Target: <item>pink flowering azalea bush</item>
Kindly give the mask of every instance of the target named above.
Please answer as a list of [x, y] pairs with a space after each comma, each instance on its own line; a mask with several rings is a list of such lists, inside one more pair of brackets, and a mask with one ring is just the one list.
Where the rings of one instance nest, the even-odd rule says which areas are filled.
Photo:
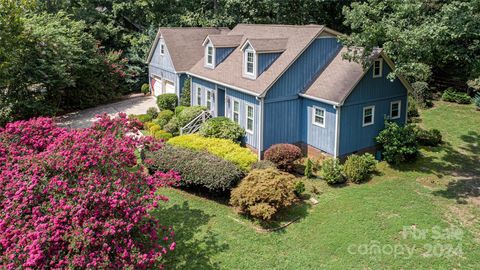
[[158, 201], [167, 201], [166, 197], [156, 193], [157, 188], [174, 184], [180, 179], [175, 172], [149, 174], [137, 162], [136, 150], [142, 149], [155, 150], [163, 146], [150, 137], [132, 136], [137, 133], [141, 123], [128, 119], [123, 113], [117, 119], [102, 115], [92, 128], [77, 130], [69, 130], [57, 127], [50, 118], [40, 118], [7, 124], [0, 132], [0, 248], [1, 268], [13, 269], [22, 268], [133, 268], [161, 267], [161, 258], [175, 247], [172, 229], [150, 215], [149, 211], [156, 207]]

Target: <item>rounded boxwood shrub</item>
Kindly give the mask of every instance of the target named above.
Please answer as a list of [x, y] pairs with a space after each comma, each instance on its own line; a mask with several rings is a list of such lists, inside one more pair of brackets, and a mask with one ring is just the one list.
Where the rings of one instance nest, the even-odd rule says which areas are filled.
[[293, 169], [294, 161], [302, 157], [301, 149], [297, 146], [290, 144], [275, 144], [266, 150], [264, 154], [264, 158], [276, 164], [279, 169], [286, 171], [290, 171]]
[[145, 95], [150, 94], [150, 89], [149, 84], [145, 84], [147, 83], [143, 84], [142, 84], [141, 88], [141, 92]]
[[189, 134], [176, 137], [169, 140], [170, 144], [175, 146], [193, 149], [193, 150], [206, 151], [221, 158], [232, 162], [238, 166], [243, 170], [248, 171], [253, 163], [257, 162], [257, 156], [248, 149], [230, 140], [214, 138], [208, 138], [195, 134]]
[[154, 133], [154, 137], [157, 139], [162, 139], [166, 141], [167, 141], [174, 136], [172, 134], [167, 132], [163, 130], [159, 130]]
[[332, 185], [334, 184], [338, 184], [343, 183], [346, 181], [343, 175], [342, 174], [342, 167], [338, 159], [334, 159], [331, 158], [324, 160], [322, 164], [321, 171], [323, 178], [327, 183]]
[[382, 148], [383, 152], [383, 158], [389, 163], [394, 164], [398, 164], [402, 162], [414, 160], [417, 157], [419, 152], [417, 142], [416, 134], [414, 125], [409, 124], [407, 125], [399, 125], [395, 122], [386, 122], [385, 127], [376, 138], [376, 140]]
[[419, 127], [417, 127], [416, 132], [416, 136], [418, 144], [425, 146], [437, 146], [441, 144], [442, 142], [442, 136], [441, 132], [437, 129], [435, 129], [425, 130]]
[[174, 110], [178, 103], [178, 98], [176, 94], [162, 94], [157, 97], [157, 105], [160, 110], [169, 110], [174, 111]]
[[372, 154], [367, 153], [361, 156], [354, 154], [349, 156], [345, 162], [343, 166], [343, 171], [347, 179], [355, 183], [360, 183], [366, 181], [376, 169], [376, 164], [377, 162]]
[[201, 151], [197, 151], [190, 149], [172, 146], [167, 144], [157, 151], [149, 152], [145, 152], [145, 162], [151, 170], [158, 170], [163, 172], [167, 172], [171, 170], [178, 172], [181, 176], [180, 185], [186, 187], [191, 187], [200, 186], [206, 188], [211, 191], [223, 191], [231, 189], [234, 186], [244, 177], [244, 172], [231, 162], [227, 161], [208, 153]]
[[163, 128], [172, 118], [174, 116], [174, 112], [170, 110], [162, 110], [158, 115], [155, 122]]
[[294, 192], [295, 178], [294, 176], [284, 172], [281, 172], [273, 168], [269, 168], [261, 170], [253, 170], [242, 180], [238, 186], [232, 190], [231, 195], [230, 204], [235, 207], [241, 212], [254, 217], [264, 220], [269, 220], [281, 209], [290, 206], [297, 201], [297, 197]]
[[199, 130], [199, 134], [203, 136], [208, 137], [227, 139], [239, 142], [244, 135], [245, 137], [245, 130], [237, 123], [228, 118], [224, 117], [217, 117], [209, 119], [204, 123], [203, 123]]
[[174, 113], [175, 111], [175, 115], [177, 115], [183, 111], [186, 107], [187, 106], [178, 106], [176, 107]]
[[148, 108], [146, 113], [152, 117], [152, 119], [158, 118], [157, 117], [159, 113], [158, 109], [155, 107], [150, 107]]

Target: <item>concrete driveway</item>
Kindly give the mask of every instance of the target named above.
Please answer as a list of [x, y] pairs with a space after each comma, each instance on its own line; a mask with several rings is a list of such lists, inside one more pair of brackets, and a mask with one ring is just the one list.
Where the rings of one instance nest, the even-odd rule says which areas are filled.
[[83, 128], [90, 127], [95, 120], [95, 115], [106, 113], [113, 116], [120, 112], [124, 112], [127, 114], [144, 114], [149, 107], [157, 107], [155, 97], [151, 96], [141, 96], [139, 97], [133, 97], [128, 99], [113, 103], [99, 106], [67, 114], [62, 116], [56, 117], [57, 124], [62, 127], [77, 128]]

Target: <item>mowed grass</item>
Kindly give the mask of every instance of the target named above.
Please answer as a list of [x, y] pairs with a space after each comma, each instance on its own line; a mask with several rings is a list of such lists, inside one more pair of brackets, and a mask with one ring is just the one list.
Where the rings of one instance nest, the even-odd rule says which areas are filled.
[[[170, 201], [154, 212], [164, 224], [172, 224], [176, 233], [177, 249], [164, 260], [167, 269], [390, 269], [480, 269], [479, 229], [478, 224], [479, 174], [480, 112], [475, 112], [473, 106], [463, 106], [437, 102], [435, 108], [422, 111], [423, 127], [441, 129], [446, 142], [442, 147], [422, 149], [422, 156], [416, 163], [394, 168], [382, 162], [379, 166], [379, 174], [366, 184], [330, 187], [320, 180], [307, 180], [307, 191], [320, 202], [316, 205], [303, 204], [283, 214], [285, 220], [300, 217], [298, 221], [281, 230], [266, 233], [257, 230], [257, 224], [239, 215], [227, 205], [175, 189], [165, 189], [161, 192], [169, 197]], [[457, 227], [462, 234], [441, 234], [435, 233], [453, 226]], [[404, 228], [418, 232], [426, 230], [425, 235], [403, 235]], [[320, 194], [311, 193], [313, 186], [320, 190]], [[437, 236], [450, 236], [448, 240]], [[381, 248], [381, 252], [375, 252], [377, 246]]]

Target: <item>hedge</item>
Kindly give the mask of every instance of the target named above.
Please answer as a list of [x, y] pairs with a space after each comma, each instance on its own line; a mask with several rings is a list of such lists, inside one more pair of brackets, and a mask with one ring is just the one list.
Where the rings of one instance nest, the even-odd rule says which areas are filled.
[[244, 172], [231, 162], [227, 161], [208, 153], [184, 148], [176, 147], [167, 144], [160, 149], [154, 152], [145, 152], [145, 162], [150, 170], [158, 170], [163, 172], [167, 172], [171, 170], [177, 172], [181, 175], [180, 186], [189, 187], [196, 187], [200, 186], [206, 188], [211, 191], [223, 191], [228, 190], [235, 186], [244, 176]]
[[224, 117], [216, 117], [207, 120], [206, 122], [202, 124], [199, 130], [199, 134], [206, 137], [211, 137], [215, 138], [228, 139], [234, 141], [240, 142], [241, 138], [245, 135], [245, 130], [237, 123], [228, 118]]
[[157, 97], [157, 105], [160, 110], [169, 110], [174, 111], [174, 110], [178, 103], [178, 98], [176, 94], [162, 94]]
[[240, 145], [230, 140], [214, 138], [206, 138], [196, 134], [190, 134], [171, 138], [168, 143], [172, 145], [197, 150], [204, 150], [212, 154], [221, 158], [232, 162], [238, 166], [243, 170], [246, 171], [250, 170], [252, 164], [257, 161], [257, 156], [248, 149], [240, 146]]

